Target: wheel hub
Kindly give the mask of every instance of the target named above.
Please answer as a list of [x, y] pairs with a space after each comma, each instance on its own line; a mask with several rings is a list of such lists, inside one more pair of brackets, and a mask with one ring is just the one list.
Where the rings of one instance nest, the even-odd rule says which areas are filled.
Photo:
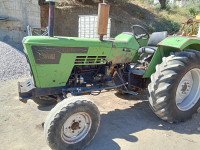
[[185, 74], [185, 75], [181, 80], [178, 86], [176, 93], [176, 103], [179, 109], [183, 111], [186, 111], [190, 109], [198, 102], [200, 95], [200, 84], [199, 86], [200, 80], [200, 69], [196, 69], [198, 68], [190, 70], [188, 73]]
[[82, 140], [88, 133], [91, 127], [91, 119], [89, 115], [87, 113], [81, 112], [82, 113], [77, 113], [71, 116], [67, 119], [63, 125], [62, 129], [61, 130], [61, 136], [64, 142], [68, 143], [69, 144], [73, 144], [78, 142]]
[[184, 82], [183, 86], [182, 84], [182, 90], [181, 88], [182, 94], [187, 94], [189, 90], [188, 88], [190, 87], [189, 83], [190, 84], [189, 82]]
[[183, 78], [179, 85], [177, 91], [178, 95], [176, 96], [178, 96], [177, 103], [181, 103], [189, 94], [191, 92], [191, 88], [193, 84], [193, 81], [191, 76], [190, 78], [188, 74], [187, 77], [189, 77], [187, 80], [186, 77], [183, 81]]
[[74, 122], [71, 127], [72, 130], [75, 130], [80, 129], [79, 122]]
[[176, 100], [177, 104], [181, 103], [190, 93], [192, 85], [193, 85], [193, 81], [191, 72], [188, 72], [182, 79], [180, 83], [179, 84], [176, 95]]

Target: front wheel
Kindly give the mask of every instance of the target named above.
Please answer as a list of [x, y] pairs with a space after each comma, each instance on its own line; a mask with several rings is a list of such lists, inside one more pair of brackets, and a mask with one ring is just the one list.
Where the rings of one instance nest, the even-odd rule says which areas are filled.
[[151, 77], [151, 82], [148, 87], [150, 95], [149, 99], [150, 105], [154, 113], [160, 118], [167, 121], [172, 122], [177, 122], [184, 121], [192, 117], [192, 116], [198, 109], [200, 105], [200, 60], [199, 62], [200, 56], [200, 52], [193, 50], [187, 50], [178, 52], [168, 57], [164, 57], [161, 64], [156, 66], [156, 71]]
[[44, 127], [45, 135], [47, 142], [50, 147], [55, 150], [77, 150], [82, 149], [89, 144], [96, 134], [99, 126], [100, 120], [100, 114], [98, 109], [94, 103], [85, 97], [78, 96], [76, 97], [71, 97], [64, 100], [56, 105], [51, 111], [47, 117], [45, 123]]

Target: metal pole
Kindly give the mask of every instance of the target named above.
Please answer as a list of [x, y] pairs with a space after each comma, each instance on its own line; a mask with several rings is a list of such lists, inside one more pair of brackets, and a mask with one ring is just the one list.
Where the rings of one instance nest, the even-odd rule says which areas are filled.
[[48, 35], [51, 37], [55, 36], [54, 35], [54, 16], [55, 2], [49, 2], [49, 12], [48, 27]]

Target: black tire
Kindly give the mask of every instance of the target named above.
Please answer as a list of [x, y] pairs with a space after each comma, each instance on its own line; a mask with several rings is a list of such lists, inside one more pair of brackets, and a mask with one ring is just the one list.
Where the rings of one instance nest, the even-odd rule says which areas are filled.
[[[49, 146], [54, 150], [79, 150], [84, 148], [84, 147], [88, 145], [95, 136], [98, 130], [100, 122], [100, 114], [98, 109], [94, 103], [88, 99], [84, 97], [78, 96], [74, 97], [71, 97], [64, 100], [56, 105], [51, 111], [47, 117], [44, 126], [44, 130], [46, 139]], [[79, 141], [75, 143], [70, 144], [63, 140], [62, 135], [62, 131], [64, 123], [72, 116], [75, 114], [80, 113], [84, 113], [83, 112], [88, 114], [91, 118], [91, 126], [89, 130], [82, 140]]]
[[[191, 118], [194, 113], [196, 113], [200, 105], [200, 101], [199, 97], [196, 98], [197, 102], [192, 107], [187, 110], [183, 110], [179, 109], [178, 105], [176, 102], [176, 93], [179, 84], [182, 79], [186, 74], [188, 72], [195, 68], [200, 69], [200, 52], [193, 50], [183, 50], [185, 51], [178, 52], [168, 57], [164, 57], [162, 62], [161, 64], [156, 66], [156, 71], [151, 77], [151, 82], [148, 87], [148, 88], [150, 95], [149, 99], [150, 105], [153, 111], [158, 117], [171, 123], [176, 122], [180, 122], [185, 121], [190, 118]], [[183, 99], [184, 100], [187, 98]]]
[[55, 105], [57, 103], [57, 99], [52, 97], [47, 97], [39, 98], [41, 97], [37, 97], [33, 99], [34, 102], [40, 106], [48, 106]]

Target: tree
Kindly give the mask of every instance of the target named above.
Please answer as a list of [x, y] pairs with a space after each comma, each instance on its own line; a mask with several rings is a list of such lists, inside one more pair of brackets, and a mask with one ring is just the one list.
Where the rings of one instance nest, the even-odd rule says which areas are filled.
[[161, 7], [161, 9], [166, 9], [166, 0], [159, 0]]

